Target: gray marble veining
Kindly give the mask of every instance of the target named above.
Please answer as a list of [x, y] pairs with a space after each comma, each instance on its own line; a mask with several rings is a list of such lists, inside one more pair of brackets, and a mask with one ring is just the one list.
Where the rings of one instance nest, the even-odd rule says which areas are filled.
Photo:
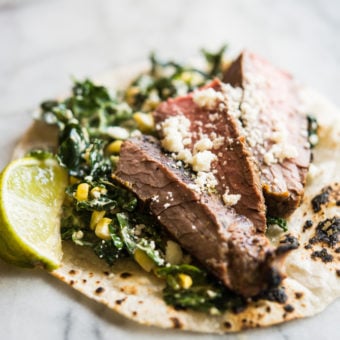
[[[48, 0], [12, 1], [0, 1], [0, 169], [8, 162], [12, 150], [17, 140], [30, 123], [31, 113], [38, 105], [41, 100], [65, 93], [71, 84], [70, 76], [81, 77], [94, 76], [118, 66], [144, 60], [152, 48], [165, 58], [185, 59], [197, 56], [200, 47], [218, 48], [222, 43], [229, 42], [233, 54], [246, 47], [264, 55], [276, 64], [292, 72], [300, 81], [318, 89], [340, 106], [339, 88], [340, 80], [339, 64], [340, 60], [340, 2], [336, 0], [288, 0], [284, 1], [256, 0], [176, 0], [168, 1], [146, 0]], [[131, 339], [216, 339], [216, 336], [166, 331], [140, 326], [111, 312], [104, 307], [83, 297], [43, 272], [17, 269], [0, 261], [0, 304], [1, 308], [0, 329], [0, 339], [21, 340]], [[324, 312], [316, 317], [266, 329], [227, 336], [231, 340], [265, 339], [290, 340], [316, 339], [331, 340], [338, 338], [340, 327], [340, 301], [336, 301]]]

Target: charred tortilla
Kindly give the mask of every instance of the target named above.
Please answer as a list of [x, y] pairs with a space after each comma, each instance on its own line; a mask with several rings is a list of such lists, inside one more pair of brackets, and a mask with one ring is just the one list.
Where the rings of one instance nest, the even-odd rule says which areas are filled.
[[[88, 297], [106, 305], [111, 309], [142, 324], [166, 328], [174, 328], [209, 333], [235, 332], [244, 329], [269, 326], [295, 319], [314, 315], [320, 312], [334, 300], [340, 296], [340, 243], [338, 239], [339, 227], [340, 174], [338, 170], [340, 166], [340, 115], [336, 108], [321, 96], [309, 89], [301, 89], [301, 95], [306, 107], [305, 111], [316, 115], [320, 125], [319, 143], [313, 151], [314, 157], [313, 164], [310, 169], [304, 197], [301, 205], [288, 219], [288, 234], [298, 239], [299, 247], [288, 255], [285, 264], [286, 278], [283, 282], [282, 297], [274, 297], [281, 302], [262, 300], [252, 303], [244, 310], [238, 313], [228, 312], [218, 317], [188, 310], [178, 310], [166, 304], [162, 297], [164, 282], [145, 272], [132, 260], [121, 260], [111, 267], [99, 259], [92, 251], [67, 242], [63, 243], [63, 257], [62, 266], [51, 274], [68, 284]], [[32, 147], [45, 146], [54, 147], [57, 135], [53, 128], [47, 131], [44, 123], [36, 122], [28, 131], [14, 151], [14, 157], [19, 157]], [[125, 68], [117, 71], [104, 78], [103, 82], [108, 85], [121, 86], [143, 68], [139, 66], [132, 68]], [[272, 241], [275, 243], [275, 235]]]

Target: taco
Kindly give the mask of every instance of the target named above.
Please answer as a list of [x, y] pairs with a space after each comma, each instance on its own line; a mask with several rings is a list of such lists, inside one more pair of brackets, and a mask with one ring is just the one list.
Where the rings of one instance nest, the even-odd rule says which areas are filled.
[[[50, 273], [92, 299], [141, 324], [211, 333], [233, 332], [249, 328], [264, 327], [317, 314], [340, 295], [340, 230], [339, 203], [340, 113], [324, 98], [308, 88], [297, 85], [290, 75], [276, 68], [260, 57], [245, 51], [232, 63], [223, 62], [223, 49], [216, 54], [205, 52], [209, 67], [204, 70], [171, 62], [164, 63], [151, 56], [151, 70], [145, 71], [145, 65], [114, 71], [101, 82], [107, 87], [95, 85], [90, 81], [76, 82], [71, 96], [63, 100], [43, 102], [39, 119], [34, 123], [15, 149], [14, 157], [18, 157], [35, 148], [53, 150], [70, 175], [62, 217], [63, 256], [62, 265]], [[86, 198], [79, 199], [80, 185], [86, 183]], [[106, 88], [119, 88], [121, 92], [112, 96]]]

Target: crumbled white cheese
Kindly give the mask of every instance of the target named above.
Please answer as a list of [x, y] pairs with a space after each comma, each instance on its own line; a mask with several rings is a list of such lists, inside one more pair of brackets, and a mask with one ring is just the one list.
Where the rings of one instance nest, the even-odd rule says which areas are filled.
[[[236, 118], [239, 118], [241, 114], [240, 109], [240, 105], [243, 93], [243, 90], [240, 88], [235, 88], [231, 86], [228, 84], [223, 84], [222, 89], [223, 92], [228, 100], [226, 100], [226, 102], [228, 110], [228, 114]], [[219, 109], [224, 110], [224, 106]]]
[[212, 88], [207, 88], [209, 89], [199, 90], [195, 91], [193, 95], [193, 100], [198, 106], [203, 107], [209, 109], [214, 109], [220, 101], [223, 101], [224, 97], [222, 93], [216, 91]]
[[218, 149], [222, 147], [224, 145], [225, 139], [223, 136], [221, 136], [214, 138], [212, 141], [213, 145], [213, 149], [217, 150]]
[[190, 121], [185, 117], [181, 115], [177, 116], [173, 116], [168, 118], [163, 122], [162, 122], [160, 127], [162, 131], [164, 137], [161, 142], [163, 147], [168, 151], [173, 152], [179, 152], [184, 149], [184, 144], [191, 144]]
[[192, 166], [193, 170], [197, 172], [200, 171], [204, 171], [209, 172], [211, 169], [211, 163], [217, 158], [215, 154], [214, 154], [210, 151], [206, 150], [206, 151], [199, 152], [194, 155], [192, 161]]
[[201, 189], [200, 188], [197, 184], [191, 183], [189, 183], [188, 185], [188, 189], [189, 188], [198, 193], [201, 193]]
[[173, 194], [170, 190], [168, 193], [167, 191], [166, 199], [170, 201], [171, 202], [175, 201], [174, 200]]
[[264, 154], [264, 159], [263, 157], [265, 164], [269, 165], [277, 162], [277, 161], [274, 156], [273, 152], [269, 151], [268, 152]]
[[157, 203], [159, 203], [159, 195], [155, 195], [151, 197], [151, 200]]
[[209, 138], [205, 137], [196, 142], [194, 146], [194, 153], [198, 152], [212, 149], [213, 145], [213, 143]]
[[274, 163], [281, 162], [285, 159], [288, 158], [295, 158], [298, 156], [298, 152], [296, 148], [293, 146], [289, 144], [285, 144], [279, 143], [281, 144], [274, 144], [270, 149], [264, 156], [264, 160], [267, 165]]
[[179, 152], [184, 149], [183, 141], [182, 140], [181, 135], [179, 132], [175, 131], [170, 135], [167, 135], [167, 136], [163, 138], [161, 142], [164, 149], [171, 152]]
[[307, 175], [309, 177], [307, 177], [309, 181], [311, 181], [315, 179], [322, 171], [320, 168], [321, 167], [316, 166], [316, 165], [312, 163], [309, 165], [309, 169]]
[[310, 135], [308, 139], [310, 144], [313, 145], [314, 145], [318, 144], [319, 140], [319, 138], [317, 134], [314, 134]]
[[209, 119], [211, 122], [215, 122], [217, 119], [218, 121], [218, 119], [220, 115], [219, 113], [215, 113], [213, 114], [209, 114]]
[[229, 190], [228, 188], [222, 196], [223, 201], [225, 205], [230, 206], [232, 206], [236, 204], [240, 200], [241, 196], [240, 194], [229, 194]]
[[181, 149], [175, 157], [177, 159], [182, 161], [187, 164], [192, 164], [192, 154], [190, 150], [188, 149], [183, 149], [182, 151]]
[[213, 174], [214, 173], [208, 172], [199, 171], [195, 180], [194, 179], [195, 184], [197, 184], [201, 191], [203, 191], [208, 190], [206, 191], [210, 192], [215, 188], [218, 183], [217, 180]]

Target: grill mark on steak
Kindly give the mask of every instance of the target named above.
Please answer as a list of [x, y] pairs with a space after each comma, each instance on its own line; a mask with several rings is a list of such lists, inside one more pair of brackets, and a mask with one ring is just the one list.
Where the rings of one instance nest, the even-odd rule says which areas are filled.
[[187, 251], [198, 260], [229, 288], [245, 297], [254, 296], [267, 289], [280, 283], [281, 277], [278, 270], [280, 259], [263, 233], [257, 232], [251, 221], [247, 218], [237, 214], [233, 208], [224, 206], [217, 195], [196, 192], [190, 187], [192, 183], [191, 174], [182, 168], [178, 168], [174, 160], [162, 152], [158, 140], [145, 136], [139, 139], [126, 140], [122, 145], [116, 172], [113, 174], [113, 178], [129, 188], [137, 195], [140, 200], [149, 206], [151, 213], [157, 216], [158, 220], [179, 243]]
[[[240, 125], [237, 119], [228, 107], [228, 101], [232, 101], [231, 96], [223, 90], [223, 85], [220, 81], [216, 79], [199, 90], [201, 91], [212, 89], [219, 93], [223, 93], [224, 100], [217, 101], [213, 108], [201, 107], [195, 103], [193, 97], [195, 93], [189, 93], [188, 95], [168, 100], [160, 104], [154, 113], [155, 121], [158, 126], [169, 117], [181, 115], [186, 117], [191, 122], [190, 129], [192, 136], [192, 143], [186, 146], [193, 153], [195, 141], [196, 143], [202, 135], [209, 136], [212, 141], [214, 138], [222, 138], [223, 142], [217, 147], [213, 147], [210, 151], [216, 155], [216, 161], [214, 161], [212, 166], [214, 175], [217, 180], [216, 190], [222, 196], [228, 190], [228, 194], [236, 195], [240, 195], [240, 198], [234, 207], [237, 213], [245, 216], [250, 219], [258, 230], [264, 232], [266, 228], [266, 210], [259, 175], [250, 153], [244, 137], [240, 129]], [[162, 131], [159, 131], [160, 136], [162, 137]], [[214, 115], [214, 119], [209, 118]]]
[[[297, 86], [290, 75], [272, 66], [269, 62], [250, 52], [244, 51], [232, 64], [223, 77], [223, 81], [232, 85], [242, 87], [244, 91], [241, 105], [247, 105], [246, 93], [250, 94], [257, 103], [258, 115], [256, 121], [247, 126], [247, 122], [242, 121], [244, 127], [250, 134], [257, 130], [259, 135], [263, 137], [262, 141], [256, 141], [255, 145], [250, 146], [261, 173], [261, 180], [268, 211], [271, 216], [277, 216], [288, 217], [299, 205], [303, 195], [307, 172], [311, 156], [307, 133], [307, 118], [298, 111], [300, 105]], [[288, 133], [288, 141], [297, 151], [294, 157], [284, 159], [276, 163], [267, 164], [265, 156], [274, 143], [269, 136], [273, 136], [276, 122], [282, 125], [282, 129]]]

